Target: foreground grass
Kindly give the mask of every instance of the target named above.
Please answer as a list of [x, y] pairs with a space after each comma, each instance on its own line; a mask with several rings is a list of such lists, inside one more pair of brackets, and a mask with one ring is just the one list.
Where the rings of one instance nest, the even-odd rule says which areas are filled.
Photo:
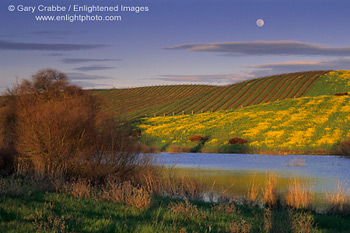
[[332, 215], [324, 215], [294, 210], [280, 209], [262, 209], [258, 207], [245, 205], [237, 206], [231, 203], [213, 204], [201, 202], [191, 202], [159, 197], [153, 197], [152, 204], [149, 208], [138, 208], [119, 203], [113, 203], [90, 197], [84, 198], [79, 198], [66, 194], [22, 189], [21, 192], [2, 193], [0, 199], [0, 226], [1, 232], [350, 232], [350, 217], [343, 217]]

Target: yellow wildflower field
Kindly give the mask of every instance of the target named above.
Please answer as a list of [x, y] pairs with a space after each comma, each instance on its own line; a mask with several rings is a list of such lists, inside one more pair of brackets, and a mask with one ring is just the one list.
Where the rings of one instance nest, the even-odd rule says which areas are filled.
[[[200, 135], [207, 139], [202, 142], [203, 146], [213, 150], [228, 144], [228, 140], [233, 137], [239, 137], [248, 140], [248, 146], [254, 151], [270, 149], [303, 150], [317, 150], [321, 149], [330, 150], [344, 139], [350, 136], [350, 96], [345, 96], [323, 95], [325, 96], [307, 97], [299, 98], [252, 106], [235, 110], [206, 113], [191, 115], [186, 115], [167, 117], [157, 117], [144, 119], [143, 123], [139, 125], [142, 137], [162, 147], [173, 144], [184, 146], [191, 146], [187, 140], [194, 135]], [[350, 72], [340, 71], [335, 72], [341, 73], [337, 75], [339, 79], [344, 79], [349, 80]]]

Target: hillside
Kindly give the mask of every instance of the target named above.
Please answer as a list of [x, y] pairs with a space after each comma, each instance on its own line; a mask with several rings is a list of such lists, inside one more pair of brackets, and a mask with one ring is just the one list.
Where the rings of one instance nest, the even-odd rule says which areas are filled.
[[321, 77], [328, 73], [327, 71], [312, 71], [310, 72], [302, 72], [278, 75], [255, 79], [225, 86], [191, 85], [158, 86], [122, 89], [100, 90], [94, 90], [95, 93], [104, 97], [107, 101], [107, 110], [118, 113], [122, 118], [131, 119], [136, 117], [153, 116], [169, 116], [183, 114], [192, 114], [206, 112], [214, 112], [222, 110], [226, 110], [272, 102], [289, 98], [296, 98], [305, 96]]
[[[340, 142], [345, 138], [350, 137], [350, 100], [348, 96], [321, 96], [317, 97], [305, 97], [252, 106], [236, 110], [222, 111], [210, 113], [169, 117], [158, 117], [145, 119], [143, 123], [138, 126], [142, 132], [142, 140], [147, 144], [152, 144], [161, 149], [168, 150], [173, 145], [189, 149], [193, 151], [199, 150], [204, 151], [234, 152], [251, 151], [257, 152], [273, 150], [282, 151], [318, 151], [317, 153], [333, 150], [335, 145]], [[250, 142], [245, 145], [229, 145], [229, 139], [235, 137], [240, 137]], [[195, 135], [200, 135], [206, 139], [200, 143], [189, 141], [190, 137]]]
[[[350, 99], [348, 95], [336, 96], [335, 93], [346, 93], [350, 88], [350, 71], [332, 71], [318, 78], [316, 82], [302, 95], [305, 97], [293, 98], [241, 108], [236, 110], [220, 111], [212, 113], [194, 114], [166, 117], [156, 117], [144, 119], [138, 127], [142, 134], [141, 140], [146, 144], [153, 145], [162, 150], [176, 151], [248, 152], [262, 153], [267, 152], [282, 153], [286, 151], [294, 153], [314, 153], [318, 154], [333, 153], [343, 140], [350, 137]], [[239, 145], [229, 145], [229, 138], [238, 137], [247, 140], [249, 144]], [[205, 140], [201, 142], [190, 142], [190, 136], [201, 135]]]
[[[148, 87], [128, 89], [95, 91], [96, 93], [107, 97], [109, 111], [114, 111], [128, 119], [132, 119], [136, 122], [135, 126], [141, 135], [140, 141], [145, 144], [154, 146], [160, 150], [167, 151], [246, 152], [263, 153], [268, 152], [285, 153], [314, 153], [319, 154], [334, 153], [340, 143], [345, 139], [350, 137], [350, 100], [347, 94], [350, 90], [350, 71], [320, 71], [285, 74], [252, 80], [226, 86], [210, 86], [200, 85]], [[229, 138], [238, 137], [247, 140], [247, 144], [229, 145]], [[200, 135], [205, 139], [200, 142], [190, 142], [190, 136]]]

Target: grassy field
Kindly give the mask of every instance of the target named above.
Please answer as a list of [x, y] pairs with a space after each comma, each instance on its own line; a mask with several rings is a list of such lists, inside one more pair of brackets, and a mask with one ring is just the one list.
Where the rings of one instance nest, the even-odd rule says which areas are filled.
[[107, 201], [94, 194], [84, 195], [89, 189], [80, 185], [75, 192], [65, 193], [60, 193], [44, 191], [37, 185], [36, 187], [22, 181], [11, 180], [12, 184], [4, 186], [5, 181], [1, 179], [0, 204], [0, 226], [1, 232], [130, 232], [350, 232], [350, 220], [349, 215], [330, 214], [318, 214], [311, 210], [302, 210], [295, 208], [263, 208], [247, 203], [239, 206], [233, 202], [224, 201], [216, 204], [197, 201], [184, 201], [157, 196], [153, 196], [151, 204], [145, 207], [138, 207], [120, 202]]

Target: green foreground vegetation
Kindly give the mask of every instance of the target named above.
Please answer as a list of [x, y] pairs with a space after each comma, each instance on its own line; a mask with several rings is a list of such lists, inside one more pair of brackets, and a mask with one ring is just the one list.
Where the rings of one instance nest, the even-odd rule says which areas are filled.
[[94, 194], [82, 196], [82, 187], [75, 191], [68, 194], [43, 191], [25, 182], [18, 185], [12, 185], [19, 182], [12, 179], [12, 184], [4, 189], [6, 181], [0, 180], [2, 182], [0, 196], [0, 226], [1, 232], [130, 232], [350, 232], [350, 216], [345, 216], [330, 214], [318, 214], [312, 211], [278, 208], [261, 208], [250, 205], [236, 205], [232, 202], [224, 202], [217, 204], [194, 201], [182, 201], [153, 195], [151, 205], [141, 208], [121, 203], [103, 200]]

